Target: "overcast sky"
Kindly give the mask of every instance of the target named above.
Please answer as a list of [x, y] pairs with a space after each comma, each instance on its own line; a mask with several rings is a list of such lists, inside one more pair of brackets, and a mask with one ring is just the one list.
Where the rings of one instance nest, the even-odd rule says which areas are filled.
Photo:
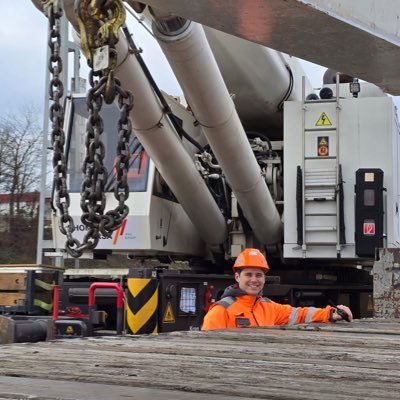
[[[40, 114], [43, 109], [45, 90], [44, 84], [46, 71], [47, 29], [47, 20], [29, 0], [0, 0], [1, 23], [0, 28], [0, 52], [1, 56], [0, 69], [0, 116], [9, 113], [17, 113], [27, 107], [34, 107]], [[158, 49], [158, 45], [150, 38], [149, 34], [130, 17], [131, 21], [129, 25], [138, 46], [144, 49], [143, 56], [154, 77], [162, 89], [171, 94], [179, 94], [179, 88], [168, 65], [164, 61], [163, 56]], [[320, 87], [325, 69], [309, 63], [305, 65], [305, 69], [314, 87]], [[83, 65], [87, 62], [82, 60]]]
[[44, 92], [46, 41], [47, 24], [44, 18], [29, 0], [0, 0], [1, 21], [0, 26], [0, 52], [1, 56], [0, 69], [0, 114], [16, 111], [26, 105], [38, 107], [43, 102]]
[[[1, 23], [0, 28], [0, 52], [1, 56], [0, 69], [0, 116], [9, 113], [18, 112], [27, 106], [36, 108], [41, 112], [44, 103], [45, 89], [47, 38], [48, 21], [37, 9], [30, 0], [0, 0]], [[150, 36], [137, 22], [131, 24], [134, 38], [138, 46], [145, 49], [143, 56], [156, 79], [164, 90], [173, 94], [179, 94], [179, 88], [168, 65], [163, 62], [163, 56]], [[82, 58], [81, 63], [86, 66], [86, 61]]]
[[[47, 20], [29, 0], [0, 0], [0, 7], [2, 23], [0, 25], [0, 52], [1, 56], [0, 71], [0, 115], [17, 112], [28, 106], [33, 107], [40, 112], [43, 110], [45, 91], [44, 87], [46, 70], [47, 31], [48, 25]], [[158, 46], [144, 29], [130, 17], [133, 22], [129, 24], [137, 45], [144, 49], [143, 56], [160, 87], [171, 94], [179, 94], [179, 88], [168, 65], [164, 61]], [[318, 67], [310, 66], [312, 73], [312, 83], [319, 86], [321, 82], [321, 78], [324, 70]], [[82, 59], [83, 64], [87, 63]]]

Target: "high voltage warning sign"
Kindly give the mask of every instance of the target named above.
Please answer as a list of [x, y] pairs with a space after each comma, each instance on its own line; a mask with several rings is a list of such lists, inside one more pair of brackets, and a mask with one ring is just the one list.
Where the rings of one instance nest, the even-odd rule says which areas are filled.
[[332, 126], [332, 124], [331, 122], [325, 113], [324, 111], [316, 122], [315, 126]]
[[175, 319], [171, 304], [169, 301], [168, 303], [164, 314], [163, 323], [175, 323]]

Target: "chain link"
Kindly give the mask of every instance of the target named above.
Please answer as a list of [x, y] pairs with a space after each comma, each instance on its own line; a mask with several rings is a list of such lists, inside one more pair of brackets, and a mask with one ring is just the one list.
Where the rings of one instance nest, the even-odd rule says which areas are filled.
[[[133, 95], [129, 92], [122, 89], [119, 79], [114, 78], [113, 70], [90, 72], [89, 79], [91, 87], [87, 95], [87, 103], [89, 114], [85, 144], [86, 148], [86, 155], [83, 166], [84, 177], [81, 188], [81, 208], [83, 212], [81, 219], [88, 229], [82, 242], [73, 237], [74, 222], [69, 213], [70, 198], [67, 188], [67, 165], [64, 152], [65, 134], [63, 130], [64, 110], [61, 101], [64, 91], [60, 75], [62, 71], [60, 22], [63, 12], [58, 0], [47, 0], [42, 2], [44, 11], [48, 18], [50, 27], [49, 42], [50, 54], [48, 67], [51, 74], [51, 80], [49, 86], [49, 92], [52, 103], [50, 110], [50, 118], [52, 122], [52, 134], [54, 182], [56, 193], [56, 205], [60, 212], [59, 229], [67, 238], [65, 245], [67, 252], [74, 257], [80, 257], [84, 251], [93, 250], [97, 245], [101, 234], [109, 238], [113, 231], [119, 228], [130, 211], [125, 203], [129, 195], [129, 187], [127, 181], [130, 153], [129, 144], [131, 133], [131, 123], [128, 115], [133, 106]], [[117, 157], [115, 168], [117, 179], [113, 194], [118, 201], [118, 207], [103, 214], [106, 205], [105, 186], [108, 174], [103, 162], [105, 154], [105, 146], [101, 139], [104, 124], [100, 114], [103, 100], [110, 104], [116, 96], [121, 113], [118, 123], [118, 132]], [[116, 60], [115, 41], [113, 37], [110, 51]], [[103, 14], [107, 16], [107, 10], [103, 10]], [[96, 74], [100, 79], [95, 80]]]

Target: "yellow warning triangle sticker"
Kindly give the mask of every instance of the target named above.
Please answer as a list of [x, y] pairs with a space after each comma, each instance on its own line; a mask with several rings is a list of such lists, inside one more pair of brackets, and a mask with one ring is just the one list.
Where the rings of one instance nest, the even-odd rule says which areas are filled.
[[332, 124], [331, 122], [325, 113], [324, 111], [316, 122], [315, 126], [331, 126]]
[[72, 326], [70, 325], [68, 325], [66, 329], [66, 334], [68, 335], [72, 335], [74, 332], [74, 330]]
[[175, 323], [175, 319], [171, 304], [169, 301], [168, 303], [164, 314], [163, 323]]
[[322, 137], [319, 143], [319, 145], [327, 145], [328, 144], [326, 139], [323, 137]]

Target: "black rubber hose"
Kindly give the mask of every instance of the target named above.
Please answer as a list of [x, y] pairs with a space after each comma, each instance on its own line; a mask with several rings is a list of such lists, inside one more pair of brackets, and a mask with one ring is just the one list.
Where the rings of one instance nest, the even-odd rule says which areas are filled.
[[293, 90], [294, 82], [293, 74], [291, 68], [286, 64], [285, 66], [289, 73], [289, 85], [287, 90], [281, 101], [279, 102], [277, 107], [278, 111], [282, 111], [283, 109], [284, 102], [289, 98]]

